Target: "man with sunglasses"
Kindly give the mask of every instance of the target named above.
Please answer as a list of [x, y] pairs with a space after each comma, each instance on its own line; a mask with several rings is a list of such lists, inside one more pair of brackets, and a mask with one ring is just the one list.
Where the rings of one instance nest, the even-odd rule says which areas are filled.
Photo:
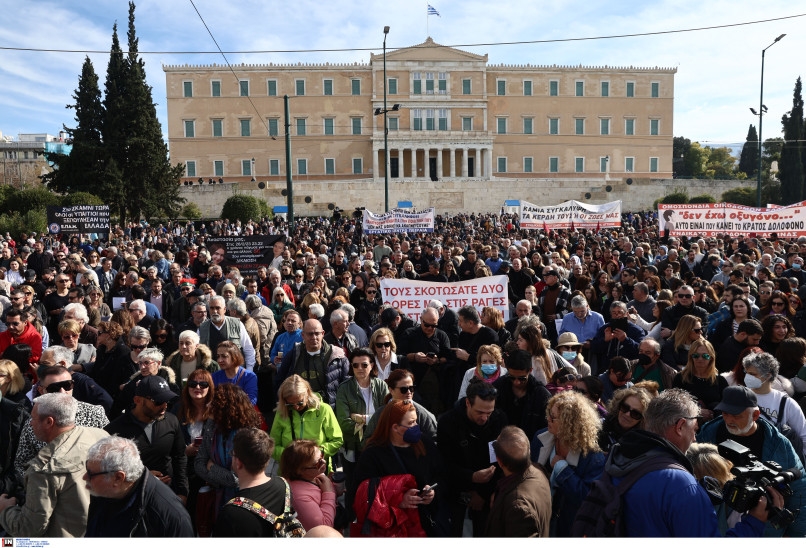
[[31, 355], [29, 359], [29, 363], [36, 363], [39, 359], [42, 352], [42, 337], [33, 325], [27, 321], [25, 313], [20, 310], [12, 308], [7, 313], [5, 322], [8, 329], [0, 334], [0, 354], [13, 344], [26, 344], [31, 347]]
[[685, 315], [693, 315], [699, 318], [704, 326], [708, 324], [708, 314], [706, 310], [694, 304], [694, 291], [692, 287], [688, 285], [683, 285], [677, 291], [675, 295], [676, 304], [665, 309], [662, 316], [661, 323], [662, 327], [672, 330], [676, 328], [678, 321]]
[[499, 391], [496, 401], [496, 408], [505, 413], [508, 424], [517, 426], [525, 432], [528, 439], [532, 439], [535, 433], [547, 426], [545, 410], [551, 395], [547, 388], [531, 374], [532, 366], [531, 353], [521, 350], [517, 350], [507, 355], [505, 360], [506, 364], [507, 374], [498, 378], [492, 385]]
[[439, 320], [439, 312], [429, 306], [421, 314], [421, 324], [407, 330], [400, 340], [399, 352], [405, 356], [408, 363], [408, 367], [415, 376], [415, 382], [423, 399], [423, 405], [434, 414], [452, 406], [453, 402], [442, 402], [440, 396], [440, 386], [445, 374], [445, 366], [451, 353], [451, 344], [447, 334], [438, 328]]

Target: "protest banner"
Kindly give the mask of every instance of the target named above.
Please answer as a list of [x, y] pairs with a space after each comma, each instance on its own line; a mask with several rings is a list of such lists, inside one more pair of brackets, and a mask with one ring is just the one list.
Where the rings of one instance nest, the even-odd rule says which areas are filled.
[[47, 219], [48, 231], [53, 234], [109, 233], [110, 211], [109, 205], [79, 205], [66, 207], [54, 206], [47, 206]]
[[279, 235], [254, 235], [252, 236], [231, 236], [206, 238], [206, 245], [211, 256], [211, 263], [223, 266], [237, 266], [242, 276], [254, 275], [259, 267], [268, 267], [274, 257], [273, 244], [283, 236]]
[[521, 200], [519, 217], [521, 229], [547, 230], [570, 229], [594, 229], [621, 227], [622, 202], [620, 200], [603, 204], [588, 204], [572, 200], [553, 206], [540, 206]]
[[490, 306], [501, 311], [505, 321], [509, 319], [508, 292], [508, 276], [498, 275], [451, 283], [425, 282], [415, 280], [382, 278], [380, 288], [383, 302], [392, 306], [418, 322], [422, 311], [432, 299], [439, 300], [450, 309], [455, 310], [468, 305], [475, 307], [481, 315], [483, 307]]
[[435, 212], [435, 208], [429, 208], [419, 212], [411, 212], [401, 209], [394, 209], [383, 214], [375, 214], [365, 209], [363, 213], [363, 222], [362, 227], [365, 234], [415, 233], [424, 232], [433, 232], [434, 228]]
[[793, 238], [806, 235], [806, 206], [801, 202], [792, 205], [772, 208], [756, 208], [728, 203], [706, 204], [658, 204], [659, 233], [671, 236], [702, 236], [707, 237], [725, 234], [732, 236], [750, 236], [761, 235], [768, 236], [773, 233], [782, 238]]

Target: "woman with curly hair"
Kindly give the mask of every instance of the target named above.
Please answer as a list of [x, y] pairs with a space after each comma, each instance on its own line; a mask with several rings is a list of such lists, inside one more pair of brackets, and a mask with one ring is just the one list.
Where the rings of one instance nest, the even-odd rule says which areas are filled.
[[210, 418], [205, 422], [202, 433], [202, 442], [194, 463], [194, 469], [197, 476], [214, 489], [216, 496], [215, 509], [220, 509], [222, 505], [234, 497], [238, 487], [238, 479], [232, 471], [232, 451], [234, 434], [241, 428], [260, 428], [261, 418], [244, 391], [237, 386], [230, 384], [222, 384], [216, 388], [210, 407]]
[[593, 483], [602, 474], [606, 458], [598, 444], [601, 422], [593, 403], [583, 395], [569, 389], [554, 395], [548, 402], [546, 413], [548, 427], [535, 435], [531, 444], [531, 457], [533, 462], [545, 472], [549, 479], [553, 493], [550, 537], [568, 537], [577, 511]]
[[602, 429], [597, 440], [601, 450], [607, 453], [616, 442], [627, 432], [636, 428], [643, 428], [643, 415], [652, 397], [649, 391], [642, 388], [631, 387], [616, 391], [607, 406], [607, 415], [602, 422]]
[[795, 336], [795, 331], [792, 322], [786, 316], [778, 315], [770, 315], [761, 322], [763, 333], [759, 346], [766, 352], [774, 355], [780, 343], [784, 340]]

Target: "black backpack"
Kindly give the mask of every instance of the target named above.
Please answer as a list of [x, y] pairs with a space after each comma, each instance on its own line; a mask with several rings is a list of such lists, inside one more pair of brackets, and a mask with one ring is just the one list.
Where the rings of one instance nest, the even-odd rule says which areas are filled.
[[671, 454], [661, 454], [646, 461], [622, 478], [618, 485], [614, 485], [611, 477], [607, 472], [607, 464], [601, 477], [593, 483], [589, 492], [579, 509], [571, 530], [571, 537], [626, 537], [626, 528], [623, 512], [623, 495], [641, 478], [647, 473], [659, 470], [670, 469], [687, 470]]
[[778, 412], [777, 421], [774, 421], [764, 410], [760, 408], [761, 413], [769, 422], [775, 426], [779, 433], [789, 440], [801, 462], [805, 466], [803, 454], [803, 443], [800, 435], [796, 432], [788, 425], [783, 422], [783, 416], [788, 396], [784, 395], [781, 400]]

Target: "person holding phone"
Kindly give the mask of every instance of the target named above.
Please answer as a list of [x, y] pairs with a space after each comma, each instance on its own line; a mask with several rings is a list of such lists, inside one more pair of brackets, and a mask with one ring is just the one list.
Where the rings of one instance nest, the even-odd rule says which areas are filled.
[[597, 356], [598, 364], [608, 364], [612, 358], [619, 356], [632, 360], [637, 359], [640, 342], [646, 335], [646, 331], [629, 321], [626, 302], [618, 301], [613, 301], [610, 306], [611, 320], [599, 329], [591, 344], [591, 351]]

